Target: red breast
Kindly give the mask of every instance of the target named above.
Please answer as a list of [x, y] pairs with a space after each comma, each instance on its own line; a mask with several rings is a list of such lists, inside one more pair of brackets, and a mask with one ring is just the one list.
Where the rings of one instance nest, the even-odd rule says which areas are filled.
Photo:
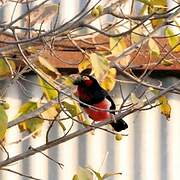
[[111, 118], [111, 114], [109, 112], [105, 111], [103, 111], [104, 110], [109, 110], [111, 105], [111, 102], [106, 99], [105, 99], [99, 103], [93, 105], [94, 107], [102, 109], [103, 110], [102, 111], [100, 110], [96, 110], [92, 108], [84, 108], [85, 111], [89, 116], [91, 118], [95, 121], [103, 121], [109, 118]]

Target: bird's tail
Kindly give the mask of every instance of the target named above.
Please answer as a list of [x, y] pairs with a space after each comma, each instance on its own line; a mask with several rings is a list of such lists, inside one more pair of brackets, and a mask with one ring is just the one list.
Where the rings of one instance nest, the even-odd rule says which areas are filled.
[[119, 132], [128, 128], [128, 126], [126, 122], [122, 119], [118, 120], [116, 122], [112, 122], [111, 125], [114, 129], [115, 131]]

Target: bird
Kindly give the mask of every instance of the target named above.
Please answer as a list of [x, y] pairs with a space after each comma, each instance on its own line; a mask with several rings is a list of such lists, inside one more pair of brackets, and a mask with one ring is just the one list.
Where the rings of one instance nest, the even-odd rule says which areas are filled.
[[[77, 88], [76, 94], [80, 101], [80, 105], [88, 115], [93, 121], [104, 121], [111, 118], [115, 115], [115, 111], [114, 111], [116, 108], [115, 104], [113, 100], [106, 90], [103, 89], [95, 78], [90, 75], [80, 75], [74, 79], [73, 84], [78, 87]], [[128, 126], [126, 122], [122, 119], [117, 119], [117, 120], [110, 123], [113, 129], [117, 132], [119, 132], [128, 128]], [[89, 106], [92, 106], [98, 109], [94, 109]], [[108, 111], [108, 110], [112, 110], [112, 111]]]

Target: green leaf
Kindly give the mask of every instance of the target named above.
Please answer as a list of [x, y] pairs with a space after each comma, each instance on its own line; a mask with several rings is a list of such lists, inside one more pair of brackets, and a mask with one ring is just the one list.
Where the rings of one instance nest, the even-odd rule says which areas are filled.
[[74, 101], [73, 100], [72, 104], [68, 102], [64, 101], [62, 103], [63, 105], [66, 109], [71, 115], [73, 117], [77, 116], [78, 120], [82, 122], [86, 121], [85, 120], [83, 113], [81, 113], [81, 110], [78, 103]]
[[[33, 135], [33, 137], [35, 137], [40, 134], [42, 125], [44, 121], [38, 117], [34, 117], [36, 118], [32, 118], [25, 120], [25, 121], [18, 124], [18, 126], [21, 132], [26, 131], [28, 131], [30, 133], [36, 132]], [[18, 112], [17, 117], [19, 117], [23, 115], [28, 113], [37, 109], [37, 103], [35, 102], [27, 102], [23, 104], [20, 108]]]
[[78, 176], [79, 175], [75, 174], [72, 179], [73, 180], [79, 180]]
[[98, 81], [102, 80], [105, 76], [109, 69], [109, 63], [106, 57], [102, 55], [94, 53], [91, 53], [90, 56], [91, 63], [92, 65], [92, 69], [94, 73], [96, 78]]
[[121, 175], [123, 173], [107, 173], [103, 175], [103, 179], [104, 179], [117, 175]]
[[53, 99], [57, 97], [58, 96], [58, 92], [51, 86], [41, 78], [39, 77], [38, 76], [38, 80], [42, 90], [44, 94], [48, 101]]
[[30, 102], [27, 102], [21, 105], [20, 109], [19, 110], [17, 115], [15, 116], [18, 117], [19, 117], [23, 115], [28, 113], [29, 112], [33, 111], [33, 110], [37, 109], [37, 104], [38, 103], [34, 102], [28, 101]]
[[5, 136], [6, 130], [7, 130], [8, 122], [8, 117], [3, 106], [4, 105], [0, 105], [0, 144], [2, 142]]
[[[11, 74], [10, 68], [6, 62], [5, 63], [4, 59], [0, 58], [0, 77], [5, 77]], [[9, 64], [11, 67], [12, 71], [15, 71], [16, 67], [16, 66], [13, 60], [7, 60]]]
[[151, 38], [150, 38], [148, 43], [148, 47], [149, 45], [151, 55], [156, 56], [156, 57], [160, 55], [160, 50], [156, 42]]
[[41, 128], [44, 121], [40, 118], [33, 118], [29, 119], [25, 121], [26, 125], [26, 130], [27, 128], [28, 132], [32, 133], [35, 132], [33, 135], [34, 138], [40, 134], [41, 132]]
[[63, 105], [66, 109], [71, 115], [73, 117], [77, 115], [77, 109], [76, 105], [68, 103], [69, 102], [63, 101], [62, 103]]
[[[180, 43], [180, 37], [177, 35], [175, 35], [174, 31], [170, 28], [167, 27], [165, 30], [165, 36], [169, 37], [168, 38], [168, 41], [169, 45], [173, 48], [178, 44]], [[173, 51], [179, 51], [180, 49], [180, 47], [177, 46]]]

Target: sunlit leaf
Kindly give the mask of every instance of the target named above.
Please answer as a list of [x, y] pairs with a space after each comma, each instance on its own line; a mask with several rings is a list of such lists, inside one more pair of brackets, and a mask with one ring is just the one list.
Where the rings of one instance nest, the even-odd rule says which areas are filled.
[[62, 79], [62, 83], [68, 87], [71, 87], [73, 84], [73, 80], [74, 82], [73, 78], [72, 78], [69, 76], [62, 76], [61, 79]]
[[0, 59], [0, 77], [5, 77], [11, 74], [10, 68], [11, 66], [12, 71], [15, 71], [16, 67], [16, 66], [13, 60], [7, 60], [10, 66], [9, 68], [8, 64], [1, 58]]
[[137, 97], [136, 96], [134, 93], [131, 93], [130, 98], [131, 98], [131, 102], [135, 105], [132, 107], [139, 109], [137, 108], [141, 108], [144, 104], [144, 101], [141, 99], [140, 99]]
[[87, 169], [88, 169], [94, 173], [97, 179], [98, 180], [103, 180], [103, 179], [100, 173], [96, 171], [91, 168], [88, 167]]
[[[149, 10], [149, 14], [154, 13], [165, 13], [167, 10], [167, 0], [150, 0]], [[162, 25], [165, 21], [165, 19], [153, 19], [152, 21], [151, 19], [151, 23], [153, 27], [154, 28], [155, 28]]]
[[79, 73], [80, 73], [84, 70], [90, 68], [91, 64], [91, 62], [87, 59], [83, 59], [83, 60], [78, 66]]
[[150, 0], [150, 4], [151, 6], [162, 7], [166, 8], [167, 6], [167, 0]]
[[56, 108], [57, 107], [53, 106], [51, 107], [42, 113], [41, 112], [41, 116], [45, 119], [54, 119], [59, 113]]
[[94, 53], [92, 53], [90, 54], [90, 58], [92, 65], [92, 69], [95, 75], [96, 79], [100, 81], [101, 80], [104, 78], [109, 69], [109, 63], [106, 57], [102, 55]]
[[120, 53], [124, 51], [125, 48], [126, 50], [126, 46], [127, 47], [125, 42], [125, 38], [121, 37], [110, 37], [110, 41], [109, 39], [110, 43], [110, 49], [111, 53], [115, 56], [120, 54]]
[[7, 130], [8, 122], [8, 117], [3, 106], [4, 105], [0, 105], [0, 144], [2, 142], [5, 136], [6, 130]]
[[126, 55], [118, 59], [117, 63], [122, 67], [127, 67], [131, 62], [131, 56], [130, 55]]
[[160, 54], [160, 50], [156, 42], [151, 38], [150, 38], [148, 43], [149, 49], [150, 47], [150, 52], [152, 56], [159, 56]]
[[165, 59], [164, 58], [161, 62], [162, 65], [167, 66], [172, 66], [174, 64], [173, 60], [168, 59], [170, 60]]
[[48, 57], [38, 56], [36, 61], [34, 61], [35, 66], [36, 64], [36, 68], [41, 74], [45, 74], [45, 75], [50, 77], [48, 78], [56, 79], [60, 78], [60, 73], [58, 71], [51, 62], [52, 61], [48, 60]]
[[140, 10], [140, 15], [146, 15], [148, 11], [148, 7], [150, 7], [148, 5], [144, 4], [142, 8]]
[[97, 5], [99, 6], [96, 6], [92, 9], [91, 14], [93, 17], [98, 17], [102, 14], [103, 10], [104, 9], [102, 5]]
[[107, 173], [103, 175], [103, 179], [105, 179], [113, 176], [120, 175], [123, 173]]
[[102, 82], [101, 80], [101, 87], [106, 90], [109, 91], [110, 91], [114, 88], [116, 81], [115, 77], [116, 79], [116, 69], [114, 68], [110, 68], [107, 74], [103, 80]]
[[144, 34], [144, 30], [143, 26], [140, 26], [134, 30], [131, 34], [131, 42], [132, 44], [137, 43], [142, 39]]
[[78, 176], [78, 180], [92, 180], [93, 179], [93, 175], [88, 169], [80, 167], [79, 166], [76, 174]]
[[160, 108], [161, 114], [162, 114], [166, 117], [167, 121], [170, 117], [171, 113], [171, 107], [166, 96], [162, 96], [159, 98]]
[[47, 99], [47, 100], [51, 100], [57, 97], [58, 95], [58, 93], [55, 89], [42, 79], [40, 78], [38, 78], [39, 83], [44, 94]]
[[[173, 30], [170, 28], [166, 28], [165, 30], [165, 34], [168, 38], [168, 42], [171, 47], [173, 48], [177, 45], [180, 44], [180, 36], [175, 34]], [[173, 51], [178, 52], [180, 51], [180, 45], [178, 46], [174, 49], [173, 50]]]

